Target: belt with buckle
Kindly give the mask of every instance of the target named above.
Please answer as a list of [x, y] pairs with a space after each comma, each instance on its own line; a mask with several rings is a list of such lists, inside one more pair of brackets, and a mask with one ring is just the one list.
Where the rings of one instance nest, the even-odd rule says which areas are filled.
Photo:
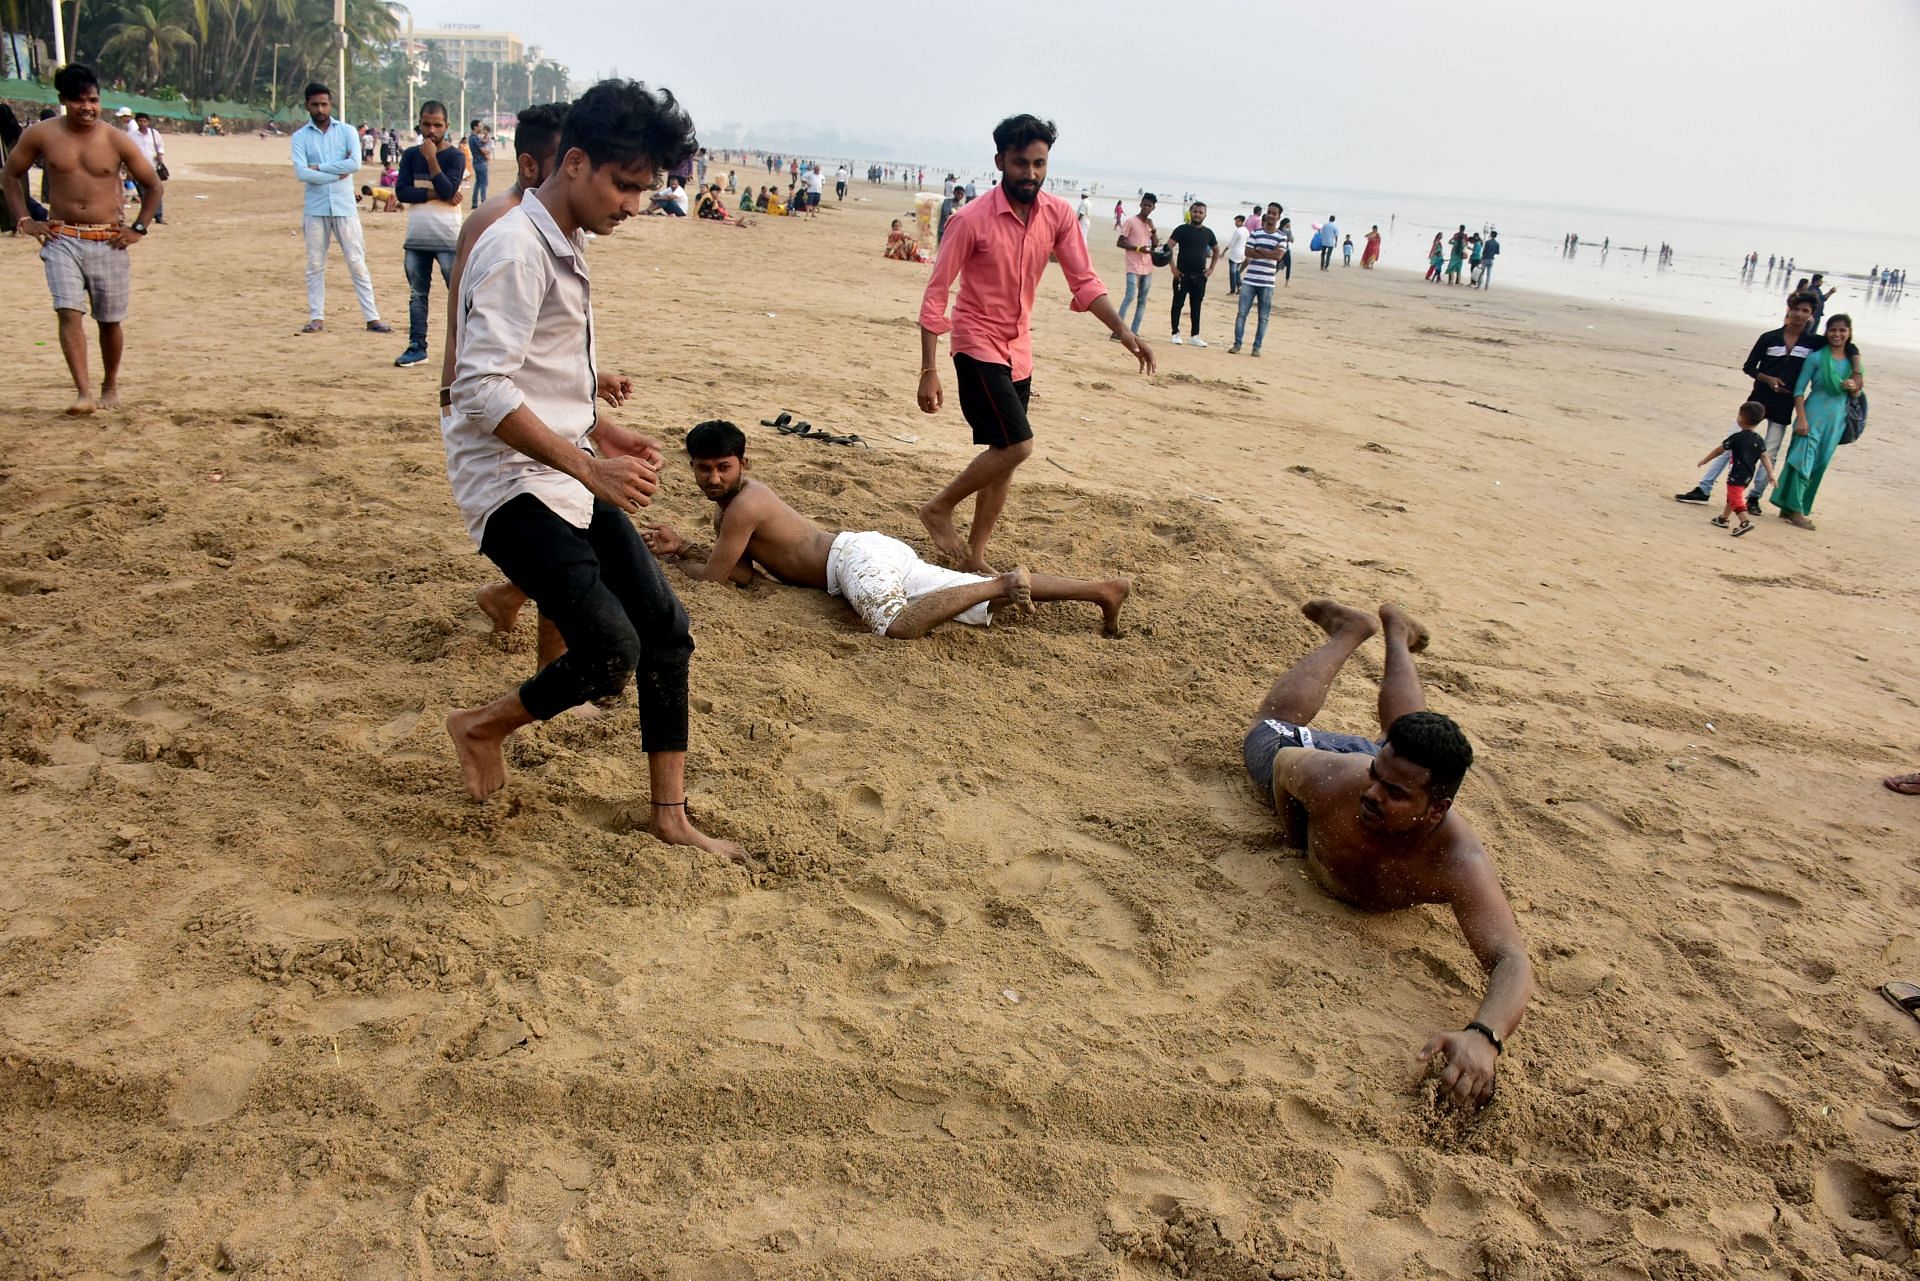
[[105, 242], [117, 239], [123, 229], [119, 224], [74, 224], [52, 220], [48, 225], [50, 230], [54, 235], [90, 241]]

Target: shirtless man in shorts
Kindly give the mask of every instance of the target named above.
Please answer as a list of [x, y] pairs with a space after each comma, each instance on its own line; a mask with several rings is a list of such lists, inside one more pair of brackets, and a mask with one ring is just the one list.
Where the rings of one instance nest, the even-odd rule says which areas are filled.
[[[131, 135], [101, 120], [98, 82], [91, 69], [74, 63], [57, 71], [53, 81], [65, 114], [34, 124], [9, 153], [0, 183], [20, 233], [37, 238], [58, 321], [59, 342], [78, 395], [66, 412], [81, 416], [119, 406], [118, 375], [124, 344], [123, 326], [130, 295], [130, 270], [126, 250], [144, 240], [151, 212], [160, 206], [163, 183]], [[43, 161], [50, 180], [51, 221], [28, 219], [25, 180], [34, 162]], [[99, 332], [104, 378], [98, 400], [92, 393], [83, 321], [89, 306]], [[121, 170], [123, 164], [141, 190], [140, 212], [133, 224], [123, 224]]]
[[1084, 601], [1101, 606], [1104, 632], [1113, 636], [1131, 584], [1124, 578], [1090, 581], [1029, 572], [1023, 568], [992, 576], [963, 573], [924, 563], [907, 544], [877, 532], [829, 533], [790, 507], [766, 485], [746, 476], [745, 435], [731, 423], [709, 420], [689, 431], [686, 443], [697, 485], [718, 507], [714, 520], [716, 540], [711, 548], [693, 545], [667, 525], [650, 525], [642, 536], [657, 557], [676, 560], [688, 575], [702, 581], [750, 584], [756, 563], [784, 584], [822, 589], [844, 598], [876, 634], [897, 639], [918, 639], [948, 620], [982, 627], [1008, 606], [1024, 613], [1036, 601]]
[[[1443, 1053], [1447, 1058], [1439, 1082], [1457, 1105], [1478, 1107], [1493, 1096], [1495, 1060], [1521, 1020], [1533, 989], [1533, 968], [1493, 862], [1463, 817], [1451, 808], [1455, 793], [1472, 761], [1472, 748], [1453, 720], [1429, 710], [1411, 656], [1427, 647], [1428, 631], [1396, 606], [1384, 604], [1376, 615], [1319, 598], [1302, 609], [1329, 637], [1279, 678], [1263, 700], [1242, 749], [1247, 772], [1279, 815], [1285, 844], [1304, 850], [1308, 866], [1325, 892], [1364, 911], [1390, 911], [1428, 902], [1450, 904], [1468, 944], [1489, 976], [1486, 994], [1464, 1029], [1434, 1034], [1417, 1056], [1423, 1062]], [[1377, 701], [1382, 740], [1311, 728], [1342, 665], [1361, 644], [1383, 630], [1387, 655]]]

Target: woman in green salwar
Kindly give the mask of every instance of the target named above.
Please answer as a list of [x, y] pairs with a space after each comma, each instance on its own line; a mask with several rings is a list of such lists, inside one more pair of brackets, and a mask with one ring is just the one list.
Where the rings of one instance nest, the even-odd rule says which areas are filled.
[[1823, 477], [1840, 443], [1846, 424], [1849, 398], [1862, 390], [1865, 381], [1858, 350], [1851, 342], [1851, 318], [1841, 313], [1828, 318], [1824, 335], [1827, 345], [1805, 360], [1795, 391], [1795, 424], [1778, 483], [1769, 496], [1779, 510], [1779, 515], [1801, 529], [1815, 529], [1809, 515]]

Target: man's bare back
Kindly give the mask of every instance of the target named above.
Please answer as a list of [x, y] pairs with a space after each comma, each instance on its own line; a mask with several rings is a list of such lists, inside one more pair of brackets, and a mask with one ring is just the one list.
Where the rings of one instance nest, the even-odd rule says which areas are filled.
[[828, 584], [827, 566], [834, 536], [792, 508], [764, 483], [748, 478], [731, 498], [721, 501], [712, 519], [717, 542], [728, 545], [730, 532], [741, 531], [745, 533], [745, 558], [785, 584], [826, 590]]
[[[1398, 910], [1424, 903], [1452, 903], [1457, 895], [1474, 890], [1477, 872], [1492, 876], [1492, 863], [1462, 815], [1450, 812], [1435, 830], [1419, 840], [1371, 835], [1360, 821], [1360, 801], [1371, 780], [1371, 758], [1287, 747], [1275, 758], [1276, 797], [1288, 843], [1302, 849], [1317, 881], [1333, 897], [1368, 912]], [[1285, 771], [1287, 791], [1276, 785]]]

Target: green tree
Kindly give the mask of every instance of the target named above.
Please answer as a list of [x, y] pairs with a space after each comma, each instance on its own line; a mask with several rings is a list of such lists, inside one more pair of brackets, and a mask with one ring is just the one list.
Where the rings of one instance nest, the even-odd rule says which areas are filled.
[[105, 28], [101, 52], [102, 60], [110, 66], [119, 65], [132, 72], [128, 78], [137, 91], [155, 88], [164, 81], [179, 52], [195, 45], [195, 38], [181, 24], [180, 0], [130, 0], [119, 7], [110, 26]]

